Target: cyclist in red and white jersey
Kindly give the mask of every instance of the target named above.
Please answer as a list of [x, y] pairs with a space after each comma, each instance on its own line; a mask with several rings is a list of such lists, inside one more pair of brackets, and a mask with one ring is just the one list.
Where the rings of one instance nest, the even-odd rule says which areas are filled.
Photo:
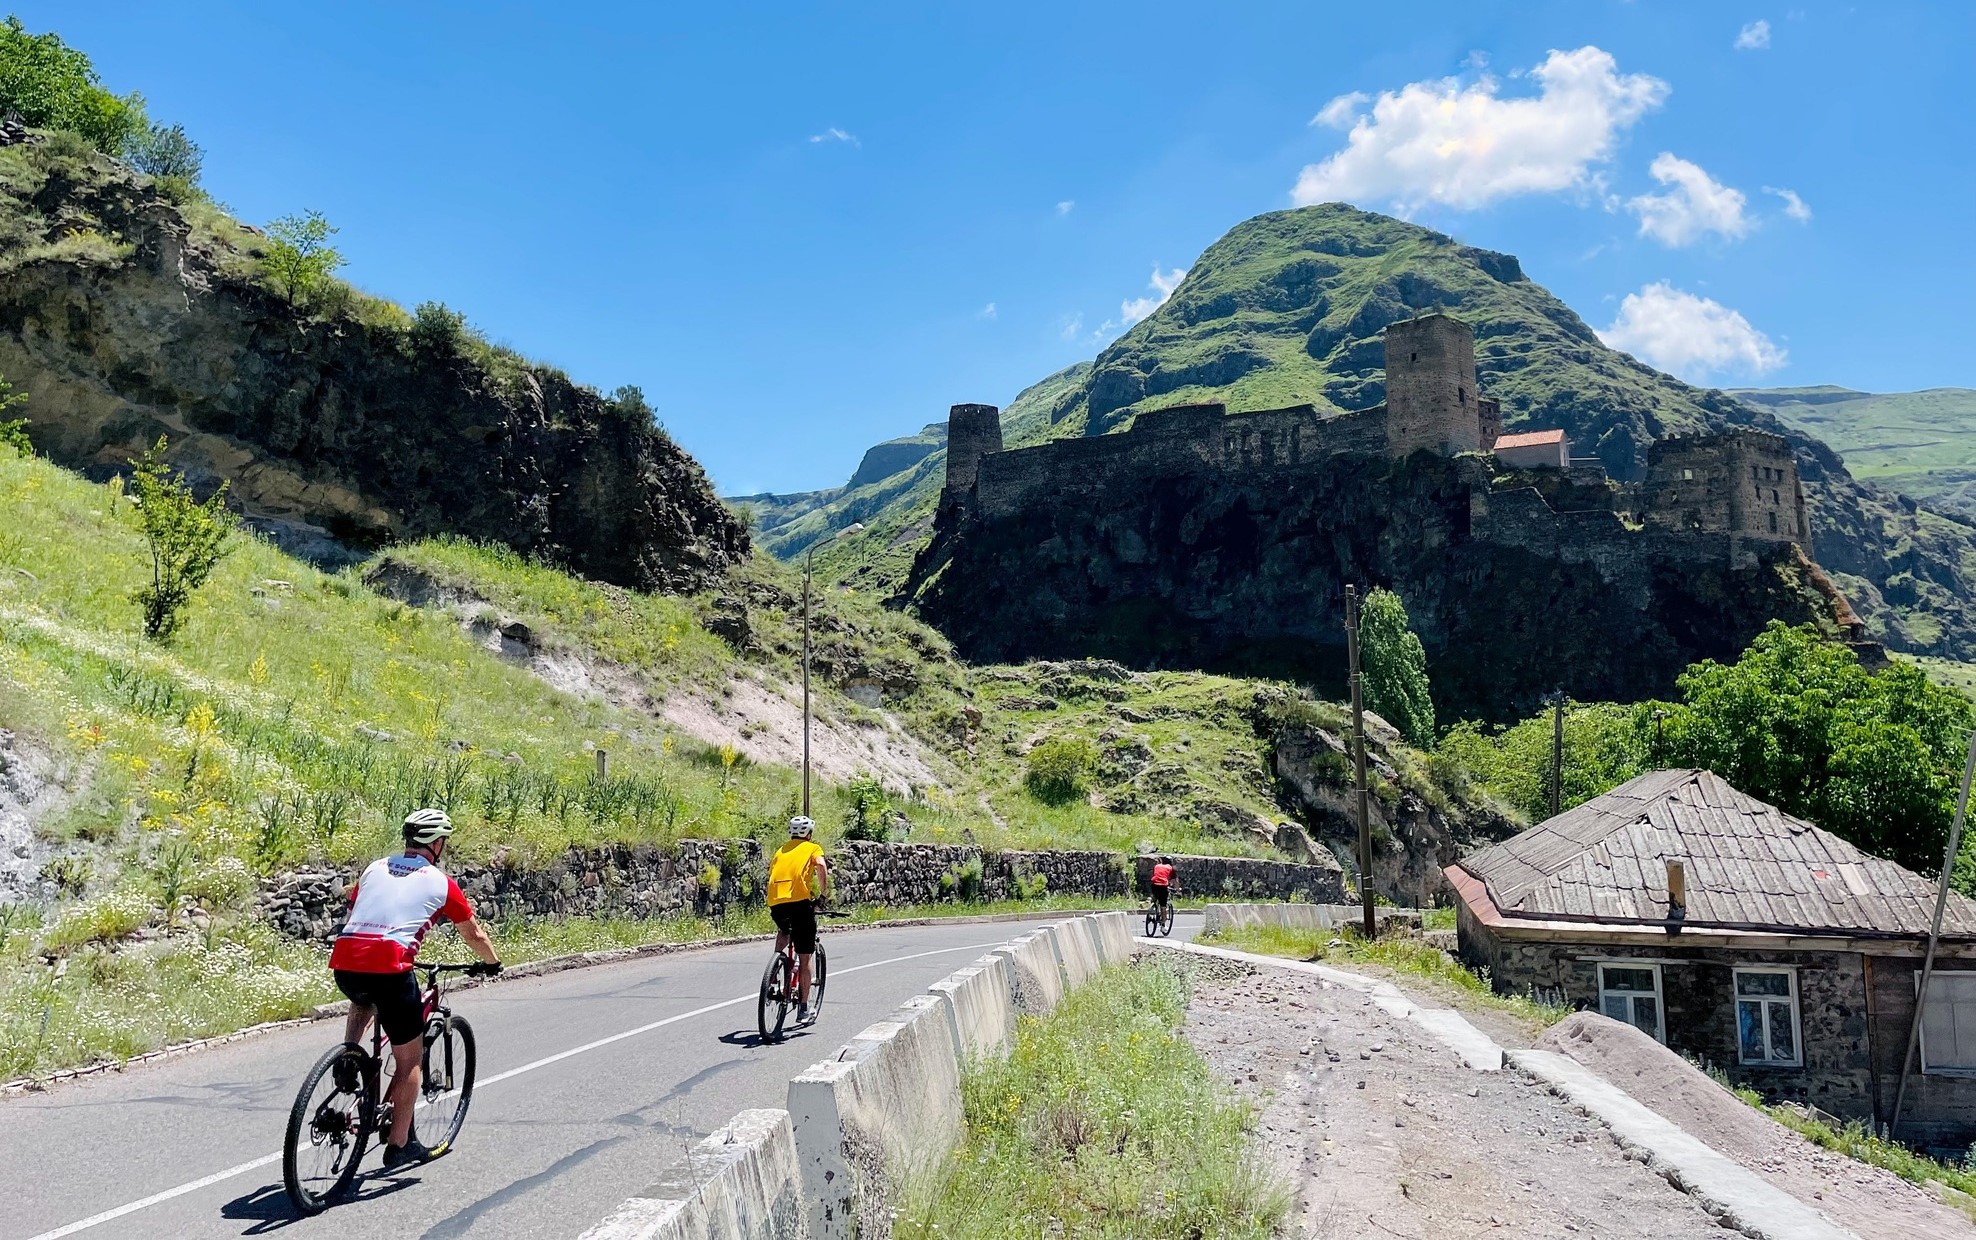
[[461, 889], [437, 866], [453, 827], [445, 811], [427, 808], [415, 811], [403, 820], [404, 853], [372, 862], [351, 890], [352, 907], [332, 949], [329, 964], [339, 988], [352, 1002], [346, 1023], [346, 1041], [360, 1047], [374, 1013], [391, 1045], [396, 1068], [390, 1090], [392, 1121], [383, 1163], [390, 1168], [422, 1162], [434, 1155], [412, 1136], [413, 1110], [419, 1095], [424, 1023], [423, 1000], [412, 971], [424, 936], [441, 918], [454, 923], [471, 950], [494, 973], [501, 968], [493, 946]]

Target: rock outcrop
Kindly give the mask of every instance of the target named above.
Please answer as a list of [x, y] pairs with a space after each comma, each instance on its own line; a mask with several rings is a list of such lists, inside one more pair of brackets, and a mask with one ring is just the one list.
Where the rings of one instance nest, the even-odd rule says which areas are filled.
[[208, 209], [184, 211], [149, 181], [109, 159], [40, 141], [0, 150], [0, 373], [30, 399], [21, 408], [36, 446], [57, 462], [99, 477], [115, 472], [162, 434], [171, 438], [171, 456], [200, 485], [225, 480], [246, 517], [290, 549], [330, 562], [390, 541], [447, 532], [498, 542], [593, 577], [644, 589], [702, 589], [748, 553], [748, 533], [714, 495], [700, 466], [664, 433], [635, 393], [609, 398], [461, 332], [458, 319], [435, 313], [420, 320], [335, 284], [297, 306], [263, 282], [257, 235]]

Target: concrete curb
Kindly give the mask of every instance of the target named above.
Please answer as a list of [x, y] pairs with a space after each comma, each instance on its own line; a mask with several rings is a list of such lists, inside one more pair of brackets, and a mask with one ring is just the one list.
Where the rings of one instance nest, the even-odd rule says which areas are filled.
[[1860, 1240], [1855, 1235], [1796, 1197], [1782, 1191], [1651, 1110], [1577, 1061], [1550, 1051], [1518, 1050], [1507, 1053], [1510, 1064], [1548, 1086], [1553, 1093], [1583, 1108], [1607, 1126], [1622, 1147], [1645, 1153], [1648, 1167], [1691, 1196], [1722, 1224], [1756, 1240]]
[[696, 1144], [690, 1162], [695, 1167], [712, 1168], [687, 1199], [630, 1198], [607, 1219], [584, 1234], [593, 1240], [803, 1240], [803, 1204], [794, 1190], [797, 1186], [795, 1145], [789, 1113], [776, 1108], [740, 1111], [726, 1127]]

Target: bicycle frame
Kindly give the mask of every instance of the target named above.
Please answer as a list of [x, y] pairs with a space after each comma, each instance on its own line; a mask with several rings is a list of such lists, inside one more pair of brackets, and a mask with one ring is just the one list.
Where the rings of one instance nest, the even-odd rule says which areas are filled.
[[[464, 972], [473, 966], [432, 963], [414, 963], [414, 970], [424, 974], [426, 979], [422, 991], [422, 1045], [429, 1046], [443, 1032], [452, 1015], [450, 1009], [443, 1004], [442, 974], [449, 972]], [[386, 1068], [390, 1067], [395, 1078], [395, 1055], [389, 1052], [381, 1022], [373, 1008], [370, 1018], [371, 1031], [370, 1053], [376, 1089], [377, 1130], [387, 1132], [391, 1121], [391, 1104], [388, 1099], [390, 1087], [385, 1075]], [[440, 1022], [438, 1030], [433, 1029], [435, 1018]]]

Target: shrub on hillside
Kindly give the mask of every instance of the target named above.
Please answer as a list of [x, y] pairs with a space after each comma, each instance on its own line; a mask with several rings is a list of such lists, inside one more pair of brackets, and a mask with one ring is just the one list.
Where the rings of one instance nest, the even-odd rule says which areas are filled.
[[143, 607], [145, 636], [164, 642], [175, 636], [194, 592], [200, 588], [229, 549], [235, 521], [225, 507], [225, 483], [203, 504], [196, 501], [182, 474], [170, 468], [162, 458], [167, 441], [162, 437], [135, 465], [133, 495], [150, 554], [152, 574], [150, 583], [136, 590], [134, 598]]
[[55, 33], [29, 35], [19, 17], [9, 17], [0, 26], [0, 115], [15, 111], [30, 127], [77, 132], [96, 149], [111, 155], [122, 155], [131, 141], [149, 128], [141, 95], [118, 96], [103, 88], [88, 55], [67, 46]]
[[1086, 789], [1088, 778], [1097, 761], [1097, 751], [1090, 741], [1081, 737], [1059, 737], [1045, 740], [1033, 748], [1027, 756], [1026, 783], [1033, 794], [1050, 804], [1063, 804], [1082, 796]]
[[266, 230], [268, 240], [262, 262], [269, 277], [291, 304], [299, 305], [317, 295], [345, 261], [339, 251], [329, 245], [329, 238], [339, 231], [319, 211], [309, 210], [298, 216], [281, 217], [271, 222]]
[[888, 839], [894, 810], [889, 793], [876, 777], [866, 774], [855, 777], [845, 788], [849, 803], [845, 813], [843, 839], [883, 842]]

